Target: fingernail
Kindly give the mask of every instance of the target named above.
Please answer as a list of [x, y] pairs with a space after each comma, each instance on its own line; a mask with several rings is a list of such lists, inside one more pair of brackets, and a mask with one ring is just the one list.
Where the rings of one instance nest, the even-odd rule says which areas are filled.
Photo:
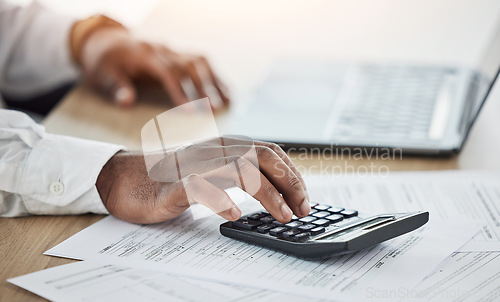
[[293, 214], [290, 208], [284, 203], [283, 203], [281, 207], [281, 211], [283, 218], [287, 221], [291, 220]]
[[300, 207], [300, 211], [301, 215], [306, 216], [308, 215], [311, 209], [310, 206], [309, 202], [307, 198], [305, 198]]
[[128, 101], [129, 98], [130, 100], [131, 95], [130, 91], [126, 88], [124, 87], [122, 87], [118, 89], [117, 90], [115, 93], [115, 98], [117, 102], [117, 103], [122, 104]]
[[241, 216], [241, 212], [236, 206], [232, 208], [230, 214], [233, 220], [236, 220], [240, 218]]

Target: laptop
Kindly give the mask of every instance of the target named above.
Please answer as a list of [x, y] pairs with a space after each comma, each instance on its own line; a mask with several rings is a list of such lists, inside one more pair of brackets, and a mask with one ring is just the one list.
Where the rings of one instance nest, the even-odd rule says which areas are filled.
[[479, 66], [472, 68], [437, 66], [418, 66], [391, 64], [343, 64], [334, 62], [314, 61], [307, 62], [294, 60], [278, 62], [272, 69], [268, 77], [256, 91], [251, 100], [242, 106], [231, 128], [232, 133], [279, 144], [286, 149], [297, 148], [397, 148], [404, 154], [431, 155], [450, 155], [460, 151], [474, 122], [498, 75], [500, 66], [500, 28], [495, 34]]

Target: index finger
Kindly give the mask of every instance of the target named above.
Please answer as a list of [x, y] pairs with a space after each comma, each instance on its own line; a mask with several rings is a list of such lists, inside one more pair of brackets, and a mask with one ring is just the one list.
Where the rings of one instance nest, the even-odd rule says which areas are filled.
[[285, 162], [271, 148], [264, 146], [256, 146], [256, 150], [259, 166], [259, 168], [273, 186], [274, 185], [283, 196], [286, 202], [297, 216], [302, 217], [309, 215], [310, 207], [306, 189], [301, 180]]
[[299, 179], [301, 182], [307, 193], [307, 188], [302, 176], [290, 158], [282, 148], [278, 145], [274, 143], [263, 142], [259, 141], [254, 141], [255, 145], [260, 145], [265, 146], [272, 149], [289, 167], [295, 174]]
[[213, 146], [236, 146], [241, 145], [247, 148], [254, 145], [267, 147], [273, 150], [282, 160], [293, 172], [297, 177], [306, 191], [306, 196], [308, 197], [306, 184], [302, 177], [300, 173], [289, 157], [282, 148], [278, 145], [274, 143], [264, 142], [260, 141], [256, 141], [249, 139], [245, 139], [237, 137], [221, 137], [206, 141], [202, 144]]
[[200, 64], [208, 74], [213, 86], [215, 87], [221, 99], [225, 105], [227, 105], [231, 102], [228, 96], [228, 90], [226, 86], [220, 80], [215, 74], [211, 66], [208, 61], [205, 57], [201, 56], [202, 57], [198, 57], [198, 61]]
[[173, 71], [173, 67], [168, 65], [170, 64], [166, 58], [158, 57], [154, 59], [148, 59], [145, 64], [144, 69], [160, 83], [161, 83], [165, 90], [165, 91], [170, 97], [173, 103], [177, 106], [182, 105], [189, 102], [184, 91], [180, 82], [181, 80], [175, 75]]

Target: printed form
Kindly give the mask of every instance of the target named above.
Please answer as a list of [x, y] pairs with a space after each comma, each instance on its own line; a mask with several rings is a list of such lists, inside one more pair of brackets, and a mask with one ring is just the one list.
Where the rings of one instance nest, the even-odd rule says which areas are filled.
[[[451, 220], [443, 222], [431, 207], [431, 220], [427, 225], [411, 233], [356, 253], [323, 260], [305, 260], [221, 236], [217, 226], [224, 221], [216, 216], [193, 221], [188, 214], [165, 223], [154, 225], [134, 225], [109, 217], [104, 219], [67, 240], [45, 254], [85, 260], [93, 260], [120, 265], [156, 270], [182, 276], [262, 288], [317, 298], [331, 297], [369, 300], [371, 290], [390, 284], [393, 290], [413, 288], [444, 259], [459, 248], [479, 230], [475, 225], [467, 224], [462, 218], [457, 224]], [[381, 210], [371, 211], [377, 208], [378, 199], [389, 203], [384, 212], [402, 211], [402, 207], [413, 210], [425, 209], [400, 188], [399, 183], [405, 180], [404, 174], [395, 173], [384, 180], [386, 191], [393, 187], [399, 188], [398, 196], [403, 196], [396, 202], [378, 195], [362, 196], [364, 203], [356, 203], [354, 193], [367, 192], [361, 185], [381, 186], [373, 183], [373, 179], [364, 179], [357, 182], [349, 179], [343, 184], [339, 179], [323, 179], [322, 183], [315, 177], [307, 178], [311, 197], [321, 202], [341, 205], [348, 201], [350, 207], [377, 213]], [[439, 177], [439, 173], [421, 174], [420, 180], [428, 183], [430, 174]], [[419, 177], [407, 177], [408, 186], [417, 182]], [[337, 186], [344, 189], [336, 191]]]
[[302, 298], [295, 296], [253, 288], [244, 287], [177, 277], [162, 272], [109, 264], [102, 264], [91, 261], [81, 261], [44, 270], [8, 280], [9, 282], [24, 288], [52, 301], [120, 301], [124, 302], [151, 301], [191, 301], [195, 302], [202, 301], [276, 301], [277, 297], [291, 301], [304, 302], [309, 302], [311, 298]]
[[[226, 284], [207, 280], [218, 280], [217, 276], [203, 280], [174, 276], [157, 270], [170, 271], [172, 266], [161, 264], [171, 258], [181, 260], [187, 246], [198, 250], [200, 256], [186, 261], [189, 267], [203, 267], [203, 258], [211, 260], [208, 265], [226, 264], [216, 271], [239, 271], [238, 283], [257, 287], [259, 282], [252, 282], [252, 267], [258, 254], [270, 263], [262, 272], [271, 285], [264, 288], [280, 289], [286, 285], [272, 282], [272, 276], [279, 278], [288, 271], [286, 259], [297, 265], [302, 261], [279, 253], [255, 251], [256, 247], [232, 241], [219, 245], [205, 243], [185, 237], [193, 231], [205, 238], [210, 238], [199, 229], [193, 229], [189, 217], [180, 217], [174, 224], [186, 221], [189, 227], [184, 229], [184, 235], [177, 234], [178, 247], [157, 243], [155, 247], [144, 248], [148, 242], [140, 238], [142, 226], [132, 225], [110, 218], [101, 221], [103, 227], [89, 233], [87, 229], [52, 250], [62, 256], [85, 259], [100, 258], [110, 250], [115, 254], [109, 258], [113, 264], [99, 264], [87, 261], [57, 267], [9, 280], [11, 282], [52, 300], [84, 299], [101, 300], [142, 296], [172, 299], [197, 300], [201, 297], [209, 297], [224, 301], [255, 299], [270, 301], [284, 297], [282, 292]], [[416, 236], [397, 242], [391, 241], [374, 249], [346, 257], [325, 261], [315, 267], [295, 265], [302, 277], [298, 279], [301, 295], [312, 296], [309, 289], [326, 288], [330, 293], [321, 297], [331, 297], [336, 291], [349, 292], [350, 288], [363, 288], [361, 297], [349, 295], [343, 297], [358, 300], [393, 300], [422, 299], [428, 301], [452, 301], [459, 299], [474, 301], [481, 298], [492, 301], [500, 295], [498, 266], [500, 253], [489, 251], [455, 252], [416, 287], [400, 286], [411, 282], [395, 282], [388, 275], [403, 279], [414, 273], [418, 275], [426, 269], [418, 270], [423, 263], [418, 258], [394, 260], [393, 256], [407, 253], [410, 242], [419, 242], [420, 251], [434, 253], [433, 248], [449, 244], [444, 242], [424, 247]], [[498, 227], [500, 196], [500, 173], [451, 171], [446, 172], [393, 173], [387, 178], [307, 177], [310, 194], [314, 199], [365, 210], [373, 213], [429, 209], [432, 220], [451, 221], [455, 220], [479, 222], [482, 231], [470, 244], [460, 249], [495, 249], [499, 234]], [[153, 270], [120, 264], [129, 262], [144, 264], [154, 262]], [[150, 234], [160, 234], [162, 229], [166, 232], [169, 226], [163, 224], [150, 227]], [[226, 262], [213, 261], [212, 253], [221, 258], [227, 251], [230, 256], [237, 256]], [[290, 294], [296, 286], [293, 278], [287, 278], [286, 287]], [[121, 235], [122, 240], [110, 241], [109, 234]], [[104, 227], [116, 228], [113, 232], [103, 233]], [[381, 255], [399, 265], [390, 266]], [[100, 242], [104, 247], [100, 250], [94, 249]], [[74, 251], [82, 247], [86, 249], [81, 253]], [[355, 264], [365, 259], [365, 266]], [[300, 269], [308, 270], [307, 274], [301, 274]], [[326, 281], [322, 279], [325, 275], [332, 278]], [[137, 252], [144, 257], [133, 257]], [[257, 262], [257, 268], [266, 261]], [[283, 265], [274, 268], [275, 262]], [[383, 253], [392, 248], [393, 253]], [[317, 273], [318, 278], [310, 278]], [[378, 257], [378, 261], [369, 261]], [[294, 300], [300, 299], [294, 294]]]
[[[341, 294], [351, 295], [364, 293], [367, 282], [382, 282], [400, 287], [413, 287], [440, 263], [443, 259], [461, 246], [469, 238], [476, 233], [478, 229], [462, 225], [429, 224], [409, 234], [359, 252], [325, 260], [304, 260], [278, 252], [234, 240], [220, 235], [217, 226], [224, 220], [214, 217], [193, 221], [188, 217], [184, 216], [167, 223], [144, 226], [130, 224], [111, 217], [106, 218], [74, 236], [47, 252], [50, 255], [86, 260], [93, 260], [154, 270], [158, 270], [177, 275], [262, 288], [319, 298], [329, 297], [334, 293], [337, 297]], [[403, 274], [404, 278], [395, 272], [411, 271], [411, 274]]]
[[[285, 301], [310, 302], [312, 298], [272, 291], [188, 278], [183, 278], [156, 271], [106, 264], [98, 264], [92, 261], [81, 261], [44, 270], [8, 280], [14, 284], [53, 301], [129, 301], [133, 302], [142, 300], [155, 301], [228, 301], [248, 302], [253, 301], [266, 302]], [[435, 301], [439, 302], [456, 301], [497, 301], [500, 297], [500, 271], [500, 252], [458, 252], [451, 255], [442, 265], [415, 288], [391, 288], [386, 285], [370, 286], [366, 292], [366, 298], [370, 300], [389, 301], [393, 300], [404, 301]], [[324, 298], [317, 301], [330, 301]]]
[[482, 230], [467, 245], [462, 247], [460, 251], [500, 251], [500, 172], [490, 171], [465, 171], [404, 172], [393, 172], [387, 177], [327, 177], [313, 176], [306, 179], [311, 200], [327, 200], [342, 206], [360, 209], [369, 213], [400, 212], [409, 212], [417, 210], [427, 210], [430, 214], [430, 220], [451, 221], [477, 223]]
[[500, 301], [500, 252], [494, 252], [486, 251], [484, 252], [460, 252], [454, 253], [436, 270], [422, 281], [415, 289], [411, 291], [407, 297], [420, 301], [445, 302], [450, 301], [459, 301], [463, 302], [472, 301]]

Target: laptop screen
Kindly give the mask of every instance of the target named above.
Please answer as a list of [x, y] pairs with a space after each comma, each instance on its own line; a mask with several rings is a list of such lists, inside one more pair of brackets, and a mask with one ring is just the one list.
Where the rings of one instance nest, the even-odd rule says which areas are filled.
[[477, 91], [476, 96], [473, 101], [474, 102], [468, 124], [466, 127], [466, 134], [461, 144], [465, 143], [473, 124], [477, 118], [499, 74], [500, 70], [500, 22], [497, 26], [488, 48], [479, 65], [478, 73], [479, 77], [477, 83]]
[[490, 84], [497, 74], [500, 66], [500, 24], [498, 24], [496, 30], [493, 37], [490, 41], [489, 47], [487, 49], [485, 54], [482, 59], [479, 66], [479, 70], [482, 76], [487, 79]]

